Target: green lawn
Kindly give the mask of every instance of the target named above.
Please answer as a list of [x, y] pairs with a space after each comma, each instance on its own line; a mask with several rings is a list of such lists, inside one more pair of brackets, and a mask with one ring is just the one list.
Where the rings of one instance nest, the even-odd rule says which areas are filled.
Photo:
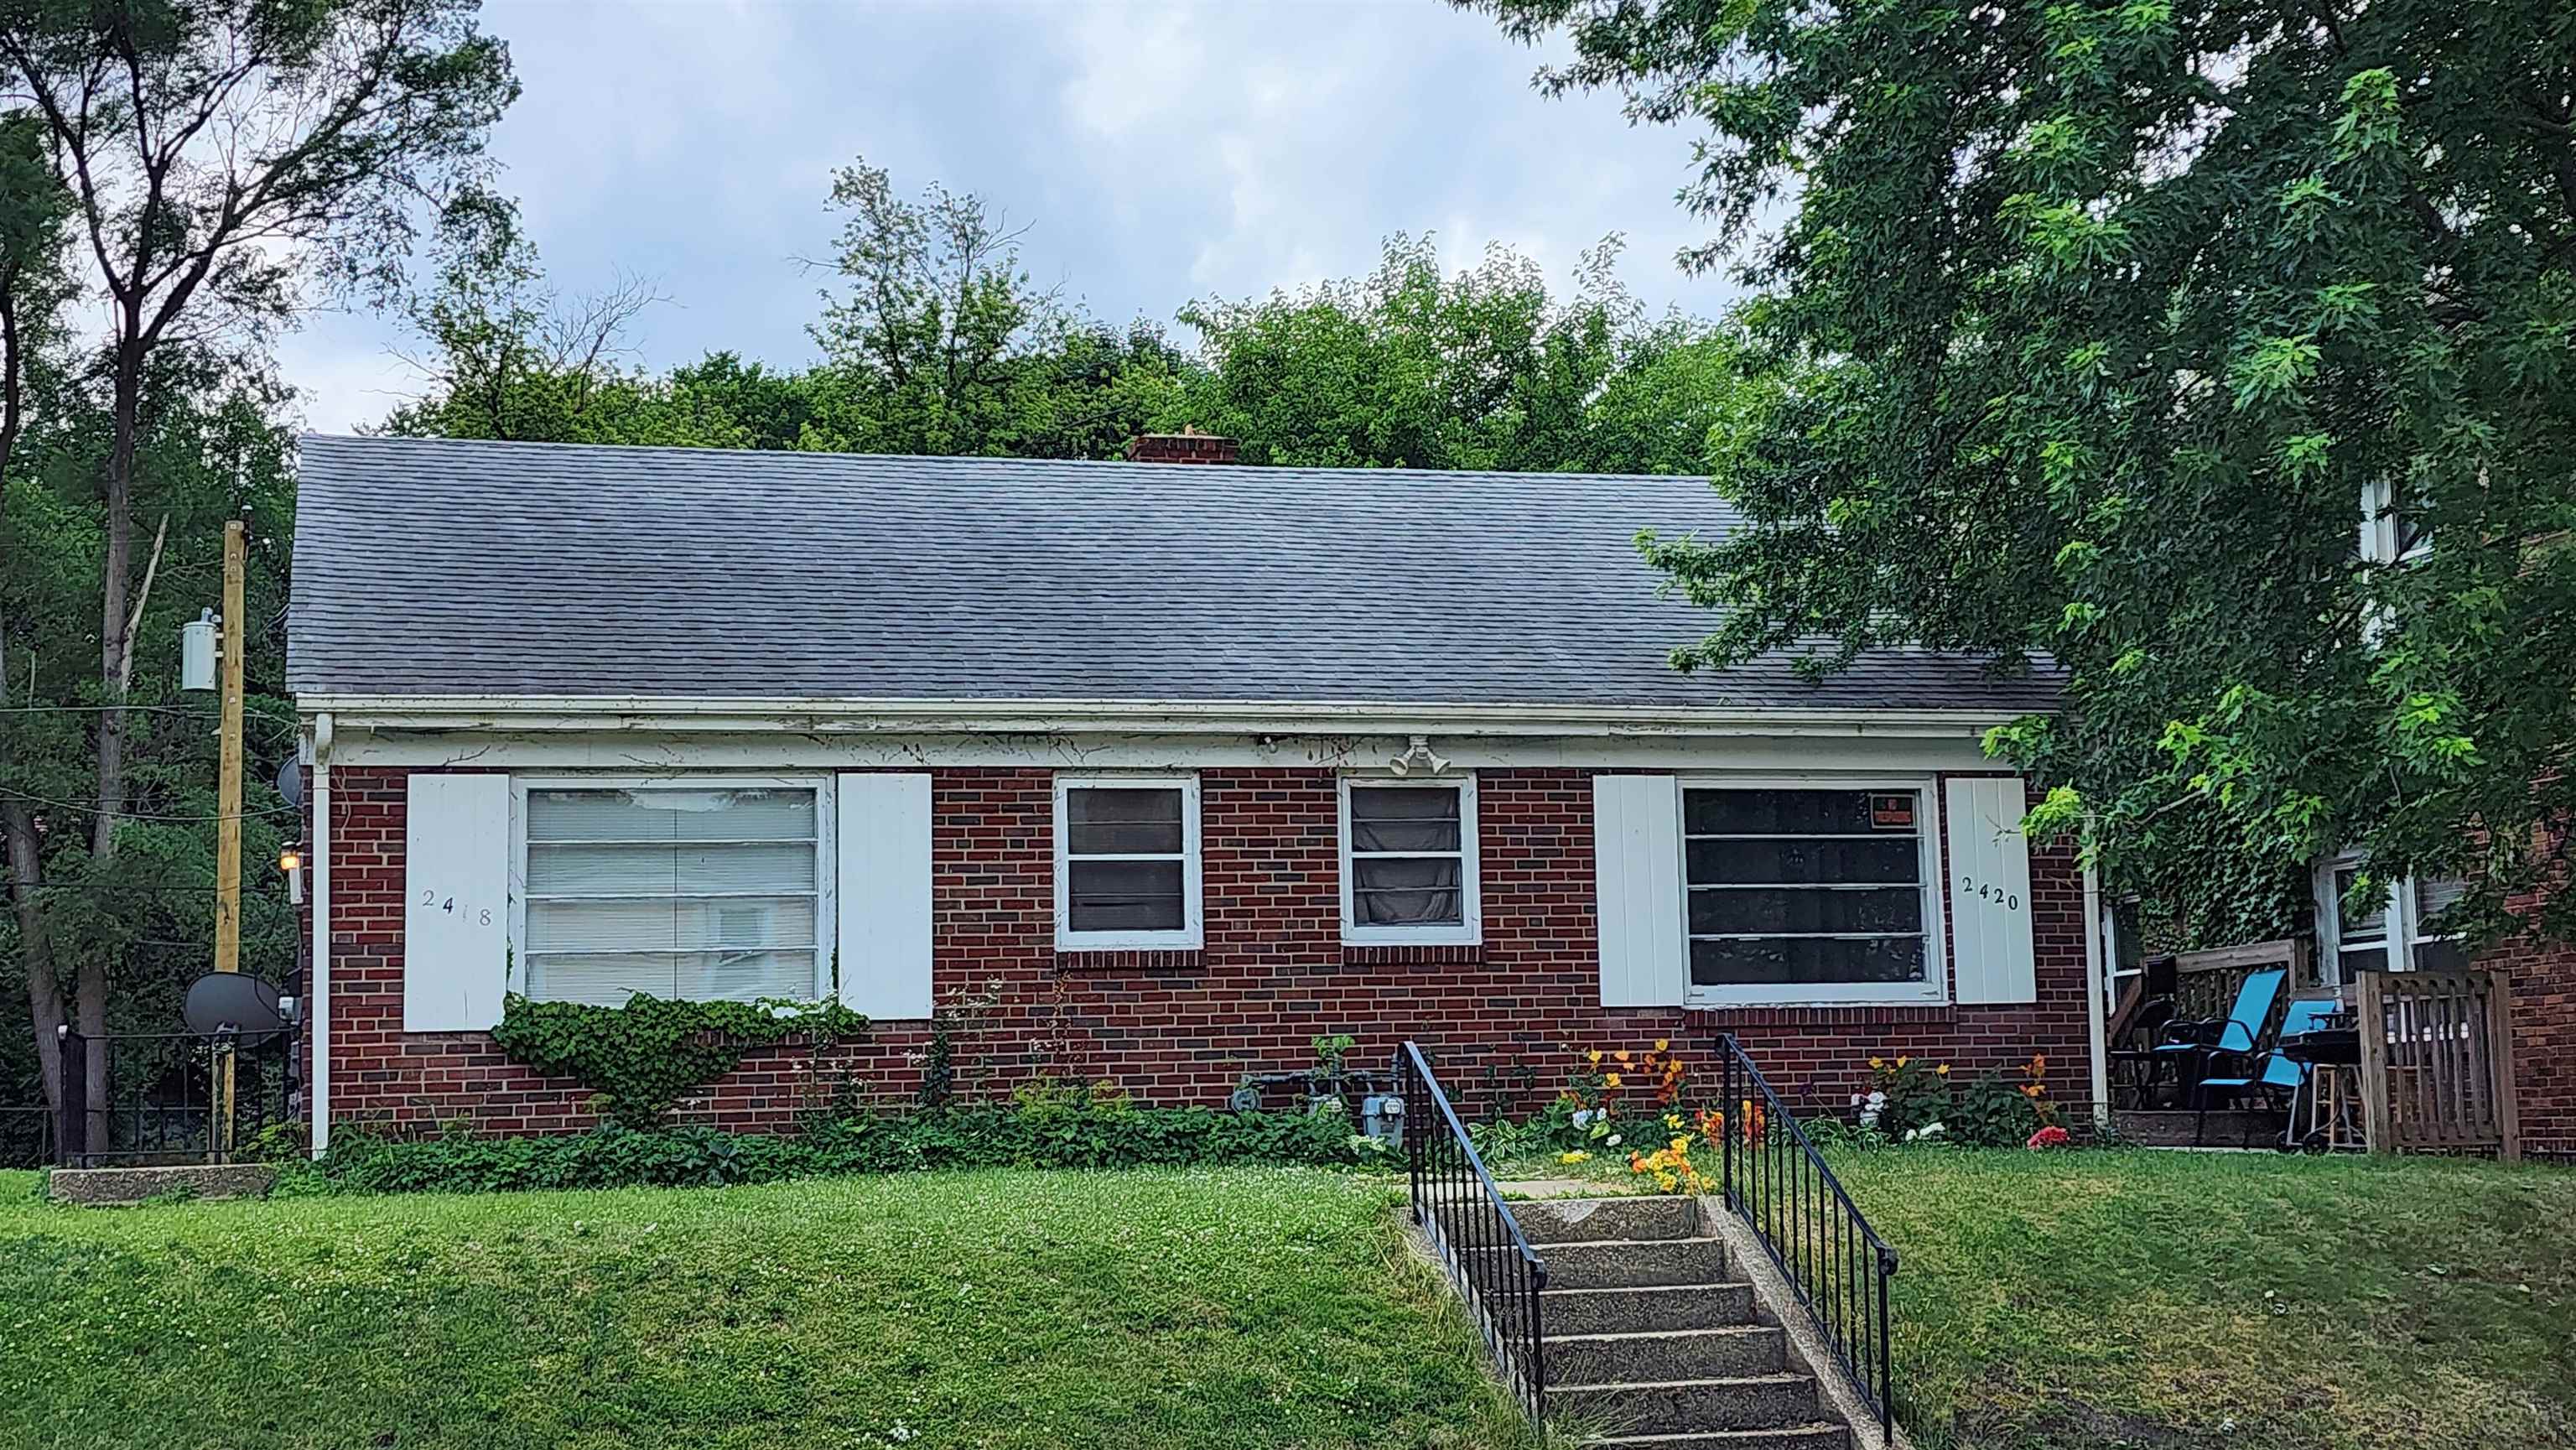
[[[2576, 1445], [2576, 1172], [2452, 1160], [2283, 1157], [2275, 1154], [1879, 1148], [1830, 1150], [1829, 1158], [1864, 1213], [1898, 1251], [1895, 1360], [1904, 1422], [1928, 1450], [2503, 1450]], [[1615, 1153], [1570, 1168], [1542, 1154], [1506, 1166], [1521, 1177], [1580, 1176], [1619, 1190], [1634, 1182]]]
[[[715, 1190], [346, 1197], [74, 1211], [39, 1202], [32, 1175], [0, 1175], [0, 1383], [0, 1446], [1121, 1446], [1523, 1446], [1526, 1438], [1434, 1278], [1400, 1251], [1388, 1179], [1309, 1170], [932, 1173]], [[2576, 1172], [2467, 1163], [2212, 1155], [1887, 1150], [1833, 1155], [1857, 1199], [1905, 1257], [1897, 1282], [1899, 1375], [1924, 1445], [2021, 1450], [2512, 1450], [2576, 1444]]]
[[1387, 1179], [1285, 1169], [1106, 1173], [1003, 1171], [803, 1182], [740, 1189], [315, 1198], [80, 1211], [41, 1203], [27, 1173], [0, 1178], [0, 1446], [177, 1447], [920, 1447], [1514, 1446], [1523, 1433], [1436, 1279], [1402, 1254]]
[[1858, 1203], [1904, 1258], [1897, 1281], [1900, 1374], [1917, 1404], [1909, 1422], [1928, 1443], [1986, 1447], [2332, 1447], [2336, 1450], [2503, 1450], [2576, 1443], [2576, 1172], [2458, 1161], [2284, 1158], [2277, 1155], [1933, 1150], [1835, 1153], [1835, 1162]]

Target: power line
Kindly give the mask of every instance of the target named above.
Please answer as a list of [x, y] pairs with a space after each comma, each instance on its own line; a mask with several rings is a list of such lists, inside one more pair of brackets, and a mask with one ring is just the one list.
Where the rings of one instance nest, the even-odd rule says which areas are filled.
[[99, 816], [111, 816], [115, 819], [159, 823], [215, 823], [226, 820], [302, 813], [302, 806], [286, 806], [245, 809], [232, 816], [159, 814], [121, 810], [109, 811], [84, 803], [52, 799], [0, 788], [0, 795], [29, 804]]

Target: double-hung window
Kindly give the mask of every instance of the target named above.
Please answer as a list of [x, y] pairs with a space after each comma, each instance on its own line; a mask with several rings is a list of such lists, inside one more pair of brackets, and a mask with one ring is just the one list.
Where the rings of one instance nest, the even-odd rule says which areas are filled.
[[1056, 783], [1055, 884], [1058, 947], [1071, 950], [1195, 948], [1201, 944], [1199, 795], [1196, 777], [1060, 777]]
[[829, 874], [820, 781], [699, 779], [605, 784], [574, 781], [521, 782], [518, 804], [520, 924], [516, 935], [522, 988], [532, 999], [618, 1005], [636, 993], [687, 999], [811, 999], [825, 992], [823, 933], [829, 929]]
[[1936, 835], [1930, 830], [1929, 788], [1919, 784], [1824, 789], [1743, 784], [1685, 785], [1681, 805], [1691, 1004], [1942, 1001]]
[[2428, 924], [2466, 892], [2466, 883], [2453, 878], [2407, 877], [2355, 908], [2351, 893], [2361, 872], [2360, 857], [2349, 853], [2319, 865], [2316, 884], [2318, 934], [2322, 953], [2332, 965], [2334, 983], [2350, 983], [2359, 970], [2447, 969], [2467, 966], [2468, 958], [2459, 939], [2432, 930]]
[[1399, 781], [1345, 778], [1341, 786], [1342, 899], [1345, 943], [1356, 945], [1474, 945], [1481, 941], [1475, 787], [1473, 779]]

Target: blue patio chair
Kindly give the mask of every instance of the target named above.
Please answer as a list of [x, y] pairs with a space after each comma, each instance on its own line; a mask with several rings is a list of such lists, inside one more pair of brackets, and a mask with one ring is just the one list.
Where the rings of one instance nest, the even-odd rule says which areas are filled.
[[2176, 1021], [2166, 1024], [2164, 1041], [2149, 1053], [2152, 1064], [2174, 1064], [2176, 1084], [2191, 1089], [2205, 1077], [2211, 1059], [2222, 1054], [2250, 1058], [2263, 1047], [2262, 1030], [2287, 978], [2287, 969], [2276, 967], [2250, 971], [2242, 983], [2230, 1016], [2222, 1020]]
[[2319, 1019], [2341, 1013], [2340, 1002], [2329, 999], [2293, 1000], [2286, 1008], [2278, 1032], [2259, 1058], [2251, 1054], [2221, 1049], [2212, 1051], [2209, 1058], [2232, 1057], [2241, 1075], [2203, 1077], [2194, 1090], [2196, 1109], [2195, 1144], [2202, 1142], [2206, 1115], [2213, 1101], [2230, 1102], [2258, 1096], [2287, 1113], [2293, 1107], [2310, 1071], [2308, 1066], [2285, 1057], [2278, 1048], [2280, 1038], [2310, 1031], [2319, 1025]]

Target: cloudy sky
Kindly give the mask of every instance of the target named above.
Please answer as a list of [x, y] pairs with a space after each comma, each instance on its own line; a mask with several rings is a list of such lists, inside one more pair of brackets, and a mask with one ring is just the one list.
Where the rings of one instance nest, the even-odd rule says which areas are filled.
[[[1238, 297], [1369, 270], [1387, 233], [1431, 231], [1458, 265], [1498, 239], [1531, 254], [1559, 281], [1604, 233], [1627, 234], [1626, 279], [1648, 301], [1712, 313], [1733, 295], [1722, 279], [1683, 277], [1671, 256], [1700, 232], [1671, 200], [1685, 177], [1687, 137], [1671, 129], [1630, 129], [1611, 95], [1544, 100], [1528, 84], [1543, 55], [1507, 42], [1490, 20], [1432, 0], [624, 0], [487, 0], [487, 27], [508, 40], [526, 92], [492, 141], [555, 287], [573, 294], [641, 274], [672, 300], [643, 318], [640, 360], [660, 367], [721, 347], [786, 365], [806, 360], [818, 278], [794, 260], [827, 253], [834, 227], [821, 206], [832, 167], [864, 154], [909, 194], [932, 180], [983, 194], [1028, 227], [1024, 264], [1102, 318], [1164, 320], [1195, 296]], [[307, 395], [308, 425], [333, 432], [378, 419], [418, 381], [388, 350], [405, 339], [390, 321], [369, 316], [317, 315], [284, 344], [282, 366]]]

